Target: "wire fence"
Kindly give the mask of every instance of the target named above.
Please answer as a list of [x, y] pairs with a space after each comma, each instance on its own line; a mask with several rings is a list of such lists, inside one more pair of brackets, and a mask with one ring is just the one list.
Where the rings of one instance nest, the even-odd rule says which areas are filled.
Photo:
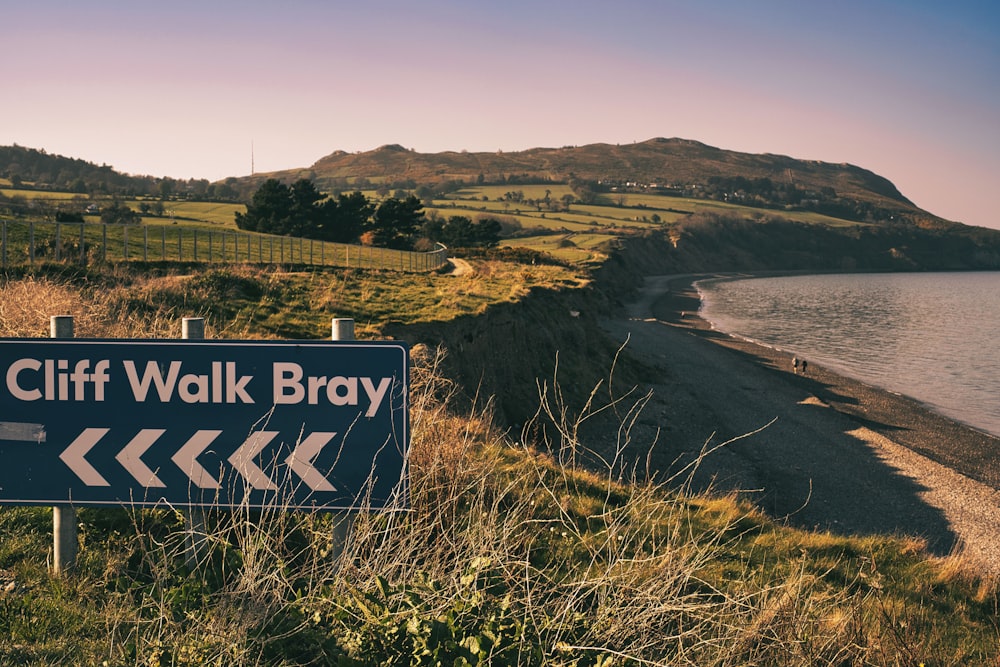
[[287, 264], [397, 270], [405, 272], [423, 272], [435, 270], [447, 262], [447, 249], [441, 244], [434, 250], [426, 252], [408, 251], [230, 230], [208, 230], [185, 226], [163, 225], [125, 225], [96, 223], [26, 222], [3, 220], [0, 224], [0, 268], [41, 262], [86, 263], [116, 261]]

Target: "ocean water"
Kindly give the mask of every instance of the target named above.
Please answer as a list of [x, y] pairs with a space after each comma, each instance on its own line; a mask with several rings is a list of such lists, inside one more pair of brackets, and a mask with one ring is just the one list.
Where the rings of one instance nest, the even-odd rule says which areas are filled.
[[914, 398], [940, 414], [1000, 437], [1000, 272], [965, 272], [955, 273], [863, 274], [823, 275], [704, 281], [697, 284], [702, 297], [702, 314], [716, 329], [796, 354], [805, 359], [867, 383]]

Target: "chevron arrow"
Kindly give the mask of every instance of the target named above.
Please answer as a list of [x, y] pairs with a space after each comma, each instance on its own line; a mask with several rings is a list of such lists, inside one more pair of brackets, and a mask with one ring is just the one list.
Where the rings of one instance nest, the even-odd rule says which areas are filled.
[[166, 486], [148, 466], [140, 458], [148, 449], [165, 431], [164, 429], [143, 429], [115, 456], [116, 460], [143, 486], [148, 488], [155, 487], [162, 488]]
[[220, 488], [219, 482], [212, 477], [205, 468], [196, 459], [222, 432], [218, 430], [199, 430], [170, 458], [186, 476], [187, 475], [196, 486], [203, 489], [216, 489]]
[[88, 486], [110, 486], [109, 482], [84, 458], [93, 446], [97, 444], [109, 430], [108, 428], [86, 428], [58, 457]]
[[268, 443], [278, 435], [278, 431], [258, 431], [251, 433], [247, 440], [227, 459], [233, 466], [247, 481], [253, 488], [261, 490], [276, 490], [277, 486], [273, 482], [254, 462], [254, 459]]
[[285, 460], [290, 469], [297, 474], [308, 487], [314, 491], [336, 491], [335, 487], [313, 466], [313, 461], [322, 449], [336, 434], [335, 432], [314, 432], [302, 441]]

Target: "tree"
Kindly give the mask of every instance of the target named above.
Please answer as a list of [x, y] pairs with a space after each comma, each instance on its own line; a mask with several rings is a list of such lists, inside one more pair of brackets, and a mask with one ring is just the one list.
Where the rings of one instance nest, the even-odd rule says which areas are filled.
[[462, 216], [451, 216], [443, 226], [441, 233], [441, 242], [452, 247], [470, 247], [475, 245], [475, 228], [472, 222], [468, 217]]
[[100, 218], [102, 223], [109, 224], [138, 224], [142, 221], [139, 213], [133, 210], [119, 200], [115, 199], [110, 206], [104, 208], [101, 213]]
[[489, 248], [495, 247], [499, 244], [502, 225], [500, 221], [494, 218], [489, 217], [485, 217], [478, 220], [476, 224], [475, 235], [477, 244]]
[[352, 243], [357, 242], [372, 216], [374, 208], [370, 201], [360, 191], [347, 195], [341, 194], [334, 198], [327, 198], [317, 190], [313, 182], [307, 179], [299, 179], [289, 187], [274, 179], [267, 179], [253, 195], [245, 213], [235, 213], [236, 223], [240, 229], [265, 233], [297, 236], [335, 242]]
[[445, 223], [438, 217], [428, 218], [421, 229], [423, 233], [429, 240], [441, 242], [451, 247], [494, 247], [499, 243], [502, 226], [499, 220], [489, 217], [481, 218], [474, 223], [467, 216], [451, 216]]
[[357, 242], [374, 211], [374, 207], [364, 194], [358, 190], [349, 195], [341, 194], [334, 198], [328, 199], [321, 204], [322, 213], [320, 217], [321, 221], [318, 237], [324, 240], [345, 243], [352, 243]]
[[423, 213], [421, 201], [415, 196], [411, 195], [404, 200], [389, 198], [382, 202], [375, 211], [371, 221], [370, 228], [372, 235], [372, 240], [375, 245], [392, 248], [403, 249], [412, 248], [413, 238], [423, 221]]
[[238, 212], [234, 215], [237, 227], [245, 230], [276, 234], [285, 234], [290, 225], [289, 220], [293, 205], [291, 190], [279, 181], [275, 179], [267, 179], [254, 194], [245, 214]]
[[317, 231], [322, 225], [321, 217], [323, 210], [316, 204], [324, 199], [324, 195], [318, 192], [313, 182], [307, 179], [300, 179], [293, 183], [289, 191], [291, 199], [291, 208], [289, 212], [285, 233], [295, 236], [308, 237], [317, 237]]

